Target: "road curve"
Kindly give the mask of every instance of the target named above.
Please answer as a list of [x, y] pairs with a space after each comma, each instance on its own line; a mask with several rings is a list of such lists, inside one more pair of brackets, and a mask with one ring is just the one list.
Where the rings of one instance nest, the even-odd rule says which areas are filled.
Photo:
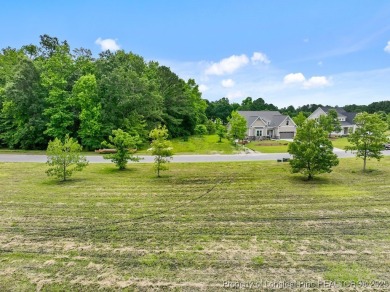
[[[249, 161], [255, 161], [274, 160], [286, 158], [292, 158], [288, 153], [276, 153], [272, 154], [256, 153], [250, 153], [248, 154], [243, 154], [221, 155], [216, 154], [212, 155], [174, 155], [172, 161], [172, 162], [183, 163], [208, 162], [226, 162]], [[31, 162], [44, 163], [48, 160], [46, 155], [33, 155], [11, 154], [0, 154], [0, 162]], [[106, 160], [101, 156], [86, 156], [88, 161], [91, 163], [111, 163], [111, 160]], [[354, 157], [355, 154], [338, 149], [333, 152], [340, 158]], [[155, 160], [153, 156], [139, 156], [143, 159], [139, 162], [146, 163], [151, 163]], [[390, 149], [382, 152], [386, 156], [390, 156]]]

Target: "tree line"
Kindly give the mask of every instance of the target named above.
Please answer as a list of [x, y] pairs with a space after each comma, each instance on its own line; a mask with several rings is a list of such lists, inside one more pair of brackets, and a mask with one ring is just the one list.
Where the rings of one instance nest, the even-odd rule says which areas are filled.
[[[41, 35], [39, 45], [25, 45], [18, 49], [6, 47], [0, 51], [0, 147], [31, 149], [46, 149], [48, 142], [56, 138], [62, 139], [67, 135], [76, 139], [87, 150], [100, 148], [102, 142], [107, 140], [114, 130], [121, 129], [127, 133], [138, 136], [138, 143], [147, 143], [150, 139], [148, 133], [159, 125], [165, 125], [171, 138], [188, 136], [201, 133], [223, 133], [222, 125], [227, 124], [232, 112], [238, 110], [274, 110], [295, 117], [300, 114], [306, 117], [322, 104], [313, 104], [296, 107], [292, 106], [281, 108], [265, 102], [263, 98], [246, 97], [241, 103], [230, 103], [228, 97], [213, 101], [203, 100], [198, 86], [192, 78], [186, 81], [180, 78], [169, 68], [153, 61], [147, 62], [140, 56], [130, 52], [118, 51], [114, 52], [104, 51], [95, 59], [90, 50], [83, 48], [71, 49], [67, 42], [48, 35]], [[390, 126], [390, 101], [383, 101], [364, 106], [352, 105], [343, 107], [348, 111], [367, 112], [380, 112], [383, 119], [388, 119]]]
[[[269, 104], [265, 102], [263, 98], [254, 99], [250, 97], [245, 98], [241, 103], [230, 103], [229, 99], [225, 97], [215, 101], [206, 101], [207, 105], [206, 114], [209, 119], [214, 119], [219, 118], [226, 123], [232, 111], [261, 111], [265, 110], [274, 111], [279, 111], [283, 114], [288, 115], [293, 118], [297, 116], [301, 113], [303, 116], [307, 117], [319, 107], [325, 107], [321, 104], [311, 104], [295, 107], [291, 105], [287, 107], [279, 108], [271, 103]], [[378, 113], [386, 118], [386, 116], [390, 118], [390, 101], [382, 101], [378, 102], [374, 102], [368, 105], [357, 105], [355, 104], [342, 106], [348, 112], [357, 112]], [[326, 105], [326, 107], [334, 107], [332, 106]]]
[[207, 106], [194, 80], [185, 81], [180, 78], [167, 67], [159, 65], [156, 61], [147, 62], [140, 56], [122, 51], [111, 52], [107, 51], [100, 53], [98, 58], [94, 58], [90, 50], [82, 48], [72, 50], [66, 41], [60, 41], [55, 37], [44, 35], [40, 37], [39, 46], [27, 45], [19, 49], [5, 48], [0, 52], [0, 143], [2, 147], [30, 149], [45, 149], [49, 141], [56, 138], [62, 139], [67, 135], [77, 139], [85, 149], [96, 149], [111, 135], [112, 131], [119, 128], [128, 133], [138, 135], [141, 142], [146, 142], [150, 131], [160, 125], [167, 126], [170, 137], [187, 136], [193, 134], [197, 124], [206, 124], [207, 118], [205, 113]]

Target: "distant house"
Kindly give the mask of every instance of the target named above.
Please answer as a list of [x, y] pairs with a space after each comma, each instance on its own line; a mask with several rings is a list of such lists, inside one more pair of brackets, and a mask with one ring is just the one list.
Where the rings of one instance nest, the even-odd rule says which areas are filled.
[[350, 131], [354, 132], [356, 128], [356, 124], [353, 121], [357, 113], [353, 112], [347, 112], [342, 108], [336, 107], [338, 108], [326, 107], [319, 107], [307, 118], [310, 119], [316, 119], [316, 120], [322, 115], [327, 115], [328, 111], [333, 109], [337, 112], [338, 118], [341, 124], [341, 129], [343, 129], [339, 132], [332, 132], [331, 135], [339, 136], [340, 135], [348, 135]]
[[247, 123], [247, 138], [250, 140], [261, 140], [269, 138], [278, 139], [291, 139], [295, 137], [296, 129], [296, 125], [292, 119], [287, 115], [283, 115], [277, 111], [238, 111], [238, 113], [246, 119]]

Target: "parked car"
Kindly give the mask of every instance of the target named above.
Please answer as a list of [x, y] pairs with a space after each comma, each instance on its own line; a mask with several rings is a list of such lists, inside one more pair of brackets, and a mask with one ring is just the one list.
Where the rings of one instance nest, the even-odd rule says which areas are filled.
[[390, 150], [390, 143], [387, 143], [385, 144], [384, 145], [385, 150]]

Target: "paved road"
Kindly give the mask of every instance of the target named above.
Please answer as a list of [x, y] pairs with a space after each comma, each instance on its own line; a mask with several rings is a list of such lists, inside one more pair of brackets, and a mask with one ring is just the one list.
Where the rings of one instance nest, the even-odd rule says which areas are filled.
[[[290, 154], [285, 153], [265, 154], [261, 153], [252, 153], [248, 154], [222, 155], [175, 155], [172, 160], [172, 162], [184, 163], [203, 162], [218, 162], [241, 161], [252, 161], [271, 160], [275, 160], [285, 158], [290, 158]], [[36, 162], [43, 163], [47, 161], [47, 157], [43, 155], [0, 154], [0, 162]], [[91, 163], [111, 163], [111, 161], [103, 159], [103, 156], [87, 156], [88, 161]], [[335, 153], [337, 154], [339, 158], [346, 158], [356, 156], [352, 153], [343, 151], [339, 149], [335, 149]], [[143, 159], [139, 162], [148, 163], [153, 163], [153, 156], [139, 156]], [[387, 150], [382, 153], [387, 156], [390, 156], [390, 150]]]

